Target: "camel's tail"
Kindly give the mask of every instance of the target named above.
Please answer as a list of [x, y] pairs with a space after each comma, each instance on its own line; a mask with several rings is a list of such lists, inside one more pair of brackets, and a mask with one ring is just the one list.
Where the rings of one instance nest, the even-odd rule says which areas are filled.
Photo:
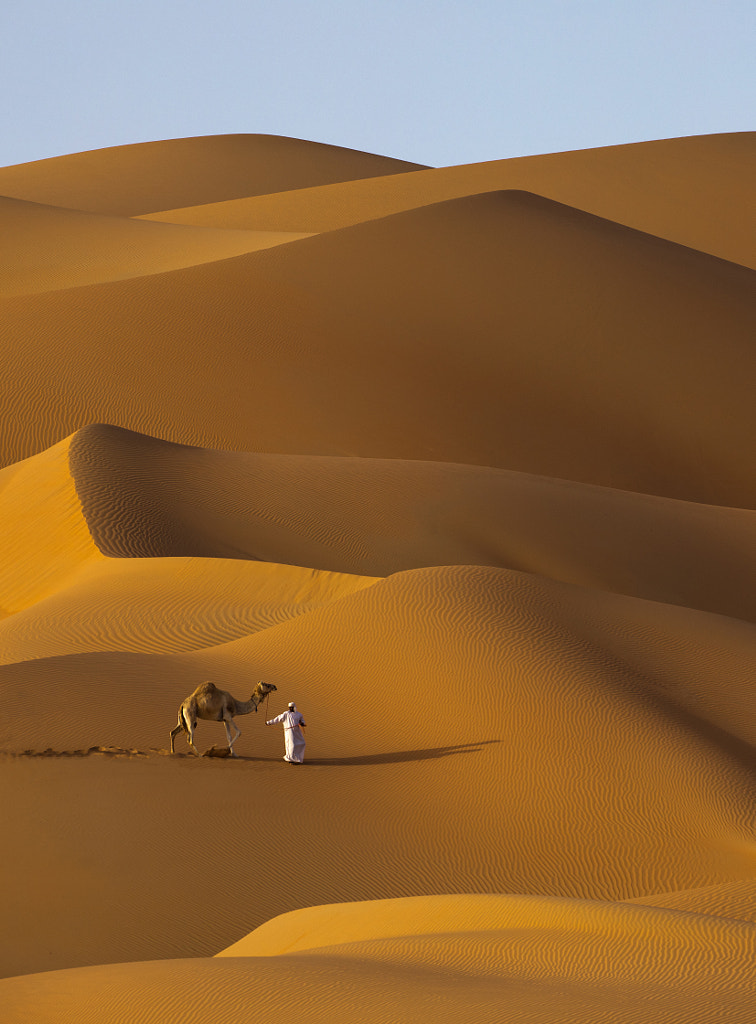
[[182, 704], [179, 709], [178, 718], [178, 724], [181, 728], [184, 733], [188, 735], [189, 733], [189, 729], [185, 717], [185, 710]]

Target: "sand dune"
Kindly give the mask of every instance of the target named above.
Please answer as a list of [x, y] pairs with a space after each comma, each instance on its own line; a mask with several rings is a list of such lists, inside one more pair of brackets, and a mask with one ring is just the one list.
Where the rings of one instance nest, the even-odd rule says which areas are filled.
[[[270, 624], [289, 607], [303, 608], [330, 593], [338, 596], [393, 572], [432, 565], [485, 564], [534, 572], [556, 580], [756, 620], [752, 582], [756, 568], [756, 517], [753, 512], [687, 503], [484, 468], [445, 464], [236, 453], [180, 446], [116, 428], [92, 425], [45, 453], [4, 471], [10, 481], [0, 493], [0, 520], [5, 523], [6, 557], [0, 584], [0, 607], [15, 613], [0, 629], [0, 659], [9, 661], [89, 650], [156, 650], [164, 615], [180, 629], [163, 638], [168, 650], [190, 649], [241, 635], [255, 623]], [[132, 603], [151, 615], [163, 604], [158, 623], [141, 616], [123, 633]], [[112, 634], [109, 624], [120, 607], [122, 625]]]
[[85, 522], [69, 466], [69, 442], [67, 438], [50, 449], [16, 466], [5, 468], [0, 476], [0, 502], [3, 531], [3, 557], [0, 566], [0, 615], [7, 616], [26, 608], [59, 589], [85, 564], [102, 558]]
[[[515, 892], [613, 900], [752, 879], [756, 854], [751, 832], [754, 786], [747, 753], [756, 733], [752, 673], [756, 628], [732, 619], [576, 588], [501, 569], [452, 567], [400, 573], [335, 602], [228, 644], [183, 654], [84, 653], [0, 667], [6, 712], [1, 745], [8, 752], [52, 752], [46, 757], [14, 756], [5, 764], [5, 780], [15, 795], [1, 853], [11, 863], [43, 831], [51, 841], [36, 848], [26, 870], [54, 878], [53, 859], [73, 860], [84, 843], [86, 868], [68, 877], [65, 898], [51, 904], [46, 886], [7, 906], [9, 973], [119, 960], [211, 954], [278, 913], [313, 904], [448, 892]], [[299, 771], [281, 763], [281, 734], [263, 727], [261, 715], [242, 720], [238, 763], [161, 757], [181, 698], [208, 677], [245, 698], [259, 677], [277, 683], [271, 713], [296, 698], [309, 718], [309, 765]], [[203, 900], [193, 929], [176, 903], [173, 879], [191, 878], [198, 863], [219, 865], [235, 881], [233, 897]], [[202, 722], [197, 735], [202, 749], [222, 741], [222, 726]], [[36, 907], [46, 907], [46, 953], [40, 957]], [[94, 923], [83, 933], [69, 911], [74, 902]], [[73, 816], [62, 794], [68, 789], [81, 794]], [[108, 938], [107, 920], [119, 905], [119, 928]], [[93, 747], [122, 749], [123, 756], [83, 752]], [[119, 903], [125, 890], [133, 896], [127, 909]]]
[[[754, 507], [753, 476], [741, 457], [742, 438], [753, 436], [753, 335], [756, 311], [753, 273], [532, 196], [507, 193], [459, 200], [228, 260], [146, 278], [10, 300], [2, 303], [9, 398], [4, 413], [5, 461], [16, 461], [91, 421], [105, 421], [182, 442], [244, 449], [475, 463], [710, 503]], [[56, 322], [59, 344], [50, 352], [47, 324]], [[155, 380], [160, 380], [161, 402], [154, 404]], [[118, 373], [114, 380], [111, 352], [117, 352]]]
[[376, 175], [400, 173], [419, 169], [422, 165], [314, 142], [269, 135], [228, 135], [151, 142], [72, 154], [0, 169], [0, 195], [90, 212], [131, 216], [173, 207], [289, 190]]
[[226, 642], [270, 626], [373, 583], [371, 578], [237, 560], [231, 561], [188, 558], [136, 559], [91, 561], [82, 567], [64, 588], [33, 606], [0, 622], [0, 662], [7, 663], [84, 651], [188, 651]]
[[750, 511], [693, 504], [481, 467], [439, 463], [214, 451], [177, 445], [111, 427], [92, 426], [79, 431], [70, 443], [70, 467], [83, 515], [99, 550], [110, 557], [200, 556], [206, 558], [252, 558], [270, 562], [290, 562], [332, 572], [376, 576], [419, 567], [452, 564], [485, 564], [534, 572], [558, 580], [755, 620], [756, 516]]
[[272, 921], [214, 959], [133, 964], [31, 976], [0, 982], [0, 992], [14, 1024], [31, 1005], [49, 1021], [96, 1020], [106, 1007], [125, 1007], [112, 1021], [200, 1020], [208, 1016], [227, 1023], [251, 1013], [261, 1022], [284, 1021], [279, 992], [297, 990], [299, 1006], [316, 1022], [336, 1019], [478, 1021], [483, 1019], [548, 1021], [563, 1020], [642, 1022], [659, 1020], [748, 1021], [752, 1013], [754, 934], [746, 925], [643, 908], [529, 897], [453, 896], [345, 904], [311, 908]]
[[529, 191], [599, 216], [756, 269], [755, 226], [751, 185], [756, 172], [756, 132], [657, 141], [481, 163], [294, 190], [282, 195], [264, 195], [153, 213], [149, 217], [178, 223], [263, 230], [328, 231], [423, 206], [480, 193], [512, 189]]
[[93, 214], [0, 197], [0, 229], [3, 233], [4, 242], [0, 272], [0, 297], [31, 294], [147, 275], [232, 257], [307, 236], [297, 233], [232, 231], [169, 225], [152, 225], [148, 222]]
[[[4, 1021], [282, 1022], [295, 1012], [315, 1021], [691, 1022], [751, 1024], [754, 1002], [756, 539], [754, 372], [753, 135], [744, 132], [437, 169], [298, 140], [239, 135], [128, 146], [0, 169], [0, 222], [6, 243], [0, 283], [0, 782], [3, 931], [0, 940], [0, 1015]], [[277, 685], [263, 711], [239, 718], [238, 757], [198, 757], [168, 740], [181, 700], [205, 679], [246, 700], [259, 678]], [[284, 764], [282, 732], [263, 723], [295, 699], [308, 720], [306, 765]], [[200, 721], [198, 747], [227, 754], [222, 723]]]

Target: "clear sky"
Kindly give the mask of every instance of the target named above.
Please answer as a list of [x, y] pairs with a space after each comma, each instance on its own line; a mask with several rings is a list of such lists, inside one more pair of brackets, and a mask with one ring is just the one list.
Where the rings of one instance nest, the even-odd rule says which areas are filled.
[[437, 166], [686, 135], [756, 129], [756, 0], [369, 0], [6, 0], [0, 12], [0, 166], [88, 149], [168, 138], [229, 133], [271, 133], [347, 146]]

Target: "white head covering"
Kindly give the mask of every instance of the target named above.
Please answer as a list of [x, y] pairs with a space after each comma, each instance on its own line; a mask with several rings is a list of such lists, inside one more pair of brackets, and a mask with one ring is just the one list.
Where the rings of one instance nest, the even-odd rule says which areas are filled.
[[296, 710], [296, 706], [294, 702], [289, 702], [288, 706], [289, 710], [297, 711]]

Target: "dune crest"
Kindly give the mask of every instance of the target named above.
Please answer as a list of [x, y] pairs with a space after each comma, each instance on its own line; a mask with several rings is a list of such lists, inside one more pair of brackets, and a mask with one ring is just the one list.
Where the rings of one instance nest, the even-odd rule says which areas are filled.
[[181, 446], [105, 425], [91, 425], [76, 433], [70, 445], [71, 472], [89, 529], [101, 553], [111, 556], [250, 558], [279, 563], [289, 561], [321, 570], [371, 576], [434, 565], [487, 564], [537, 573], [562, 581], [756, 620], [756, 599], [751, 582], [756, 571], [756, 513], [694, 504], [488, 468], [445, 463], [232, 452]]
[[172, 206], [204, 203], [257, 194], [266, 194], [334, 182], [419, 169], [421, 165], [320, 143], [269, 135], [222, 135], [150, 142], [71, 154], [0, 169], [0, 195], [90, 212], [130, 216], [152, 212]]

